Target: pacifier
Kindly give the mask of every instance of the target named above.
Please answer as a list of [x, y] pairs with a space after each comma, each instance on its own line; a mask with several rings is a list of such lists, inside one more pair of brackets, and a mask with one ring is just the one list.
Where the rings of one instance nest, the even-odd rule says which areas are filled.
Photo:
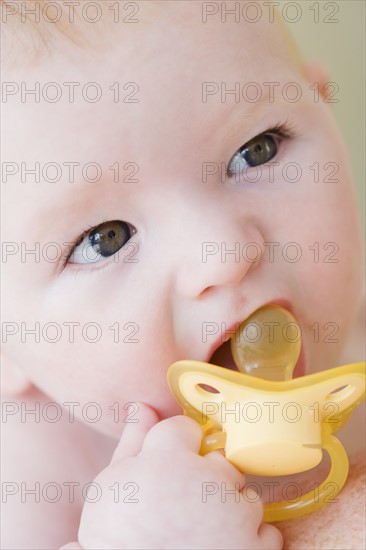
[[362, 401], [365, 395], [365, 363], [355, 363], [294, 379], [292, 375], [301, 350], [301, 329], [291, 313], [277, 305], [267, 305], [255, 312], [241, 324], [231, 340], [232, 355], [239, 372], [207, 363], [188, 360], [179, 361], [171, 365], [168, 371], [168, 385], [182, 407], [184, 414], [191, 417], [201, 425], [203, 432], [200, 454], [204, 455], [214, 450], [223, 449], [227, 459], [243, 473], [261, 476], [279, 476], [295, 474], [314, 468], [321, 462], [324, 448], [330, 456], [331, 466], [328, 476], [315, 492], [311, 490], [295, 501], [272, 502], [264, 505], [264, 521], [271, 522], [297, 517], [311, 512], [323, 505], [329, 492], [329, 484], [333, 485], [332, 497], [341, 490], [348, 476], [348, 457], [341, 443], [333, 434], [347, 422], [352, 412]]

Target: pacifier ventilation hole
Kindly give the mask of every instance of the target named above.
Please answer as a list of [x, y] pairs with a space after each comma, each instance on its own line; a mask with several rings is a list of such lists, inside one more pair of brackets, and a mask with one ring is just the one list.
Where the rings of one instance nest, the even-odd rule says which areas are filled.
[[345, 385], [343, 386], [342, 386], [333, 390], [329, 395], [331, 395], [339, 392], [348, 387], [349, 387], [349, 385]]
[[201, 383], [199, 384], [197, 384], [196, 387], [198, 390], [202, 390], [208, 393], [215, 394], [220, 394], [220, 391], [215, 388], [214, 387], [207, 384]]
[[347, 385], [341, 386], [335, 389], [327, 395], [326, 399], [327, 401], [331, 401], [333, 399], [339, 401], [339, 400], [343, 400], [354, 392], [355, 387], [352, 385]]

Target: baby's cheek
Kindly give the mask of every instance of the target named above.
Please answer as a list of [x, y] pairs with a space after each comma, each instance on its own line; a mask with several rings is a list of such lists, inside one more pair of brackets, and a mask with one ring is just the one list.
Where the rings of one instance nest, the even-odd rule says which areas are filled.
[[362, 239], [360, 227], [358, 207], [354, 197], [352, 185], [346, 165], [339, 173], [339, 181], [331, 185], [321, 182], [317, 191], [314, 195], [314, 203], [307, 216], [303, 218], [304, 222], [312, 225], [308, 230], [310, 235], [307, 267], [314, 275], [313, 290], [325, 298], [320, 302], [334, 301], [333, 307], [345, 307], [344, 313], [347, 317], [347, 310], [354, 308], [359, 295], [362, 278]]

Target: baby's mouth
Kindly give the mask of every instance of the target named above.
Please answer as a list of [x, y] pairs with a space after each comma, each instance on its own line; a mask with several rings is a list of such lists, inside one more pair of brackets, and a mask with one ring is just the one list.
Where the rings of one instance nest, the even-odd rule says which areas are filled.
[[208, 362], [214, 365], [223, 367], [235, 371], [239, 371], [235, 363], [231, 350], [231, 344], [229, 339], [216, 349], [216, 350], [211, 357]]
[[245, 373], [270, 381], [288, 381], [295, 377], [303, 376], [305, 372], [304, 350], [301, 326], [295, 317], [290, 303], [280, 300], [275, 303], [267, 304], [259, 308], [248, 316], [240, 323], [235, 323], [221, 335], [221, 341], [217, 339], [211, 350], [211, 355], [207, 362], [211, 364], [223, 367], [233, 371]]

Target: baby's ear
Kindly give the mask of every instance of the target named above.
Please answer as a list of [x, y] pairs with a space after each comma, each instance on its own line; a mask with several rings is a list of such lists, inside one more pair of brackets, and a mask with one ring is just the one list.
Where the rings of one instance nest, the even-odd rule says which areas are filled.
[[323, 62], [319, 61], [313, 61], [311, 62], [305, 62], [303, 66], [306, 78], [311, 84], [318, 83], [319, 94], [320, 93], [325, 100], [329, 91], [327, 85], [329, 81], [329, 72], [327, 66]]
[[14, 397], [22, 395], [28, 392], [33, 386], [33, 385], [20, 368], [6, 358], [2, 356], [1, 361], [1, 395], [6, 396], [12, 396]]

